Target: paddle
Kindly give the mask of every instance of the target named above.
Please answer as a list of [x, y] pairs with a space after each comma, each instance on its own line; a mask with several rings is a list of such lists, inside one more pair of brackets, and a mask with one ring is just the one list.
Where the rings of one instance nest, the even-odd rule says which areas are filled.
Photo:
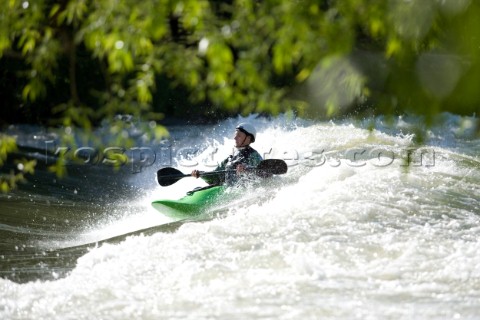
[[[248, 171], [252, 171], [259, 176], [264, 177], [268, 177], [274, 174], [282, 174], [286, 173], [288, 169], [285, 161], [277, 159], [268, 159], [260, 162], [256, 168], [252, 169], [247, 169]], [[170, 167], [166, 167], [161, 169], [157, 171], [157, 179], [158, 183], [162, 186], [169, 186], [175, 183], [181, 179], [185, 177], [191, 177], [191, 174], [184, 174], [179, 170]], [[233, 170], [222, 170], [224, 171], [201, 172], [199, 176], [206, 176], [222, 174]]]

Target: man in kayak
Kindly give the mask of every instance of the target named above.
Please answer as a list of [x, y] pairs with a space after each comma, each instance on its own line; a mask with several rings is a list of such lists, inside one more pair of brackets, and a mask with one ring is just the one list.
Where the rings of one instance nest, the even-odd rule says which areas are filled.
[[[240, 123], [236, 128], [234, 137], [236, 150], [233, 155], [231, 155], [221, 162], [214, 171], [228, 171], [224, 174], [221, 174], [201, 177], [209, 184], [217, 185], [225, 183], [232, 186], [238, 179], [239, 175], [243, 174], [248, 169], [254, 168], [263, 160], [260, 154], [249, 145], [254, 142], [256, 137], [256, 130], [250, 123]], [[200, 177], [200, 171], [194, 169], [191, 173], [192, 176], [197, 178]]]

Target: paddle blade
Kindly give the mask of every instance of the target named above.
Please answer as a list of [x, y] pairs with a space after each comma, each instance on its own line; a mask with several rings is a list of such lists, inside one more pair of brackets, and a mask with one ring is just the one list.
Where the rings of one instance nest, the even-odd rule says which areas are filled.
[[282, 160], [278, 159], [268, 159], [263, 161], [257, 166], [256, 171], [257, 169], [260, 173], [269, 175], [274, 174], [278, 175], [279, 174], [284, 174], [287, 172], [288, 168], [286, 162]]
[[157, 171], [157, 179], [158, 183], [162, 186], [169, 186], [173, 184], [182, 178], [190, 175], [185, 175], [180, 171], [174, 168], [168, 167], [161, 169]]

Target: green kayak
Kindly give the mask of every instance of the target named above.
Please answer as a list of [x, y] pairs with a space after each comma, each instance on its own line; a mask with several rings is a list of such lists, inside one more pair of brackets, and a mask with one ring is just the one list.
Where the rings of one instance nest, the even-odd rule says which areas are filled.
[[157, 200], [152, 202], [152, 206], [161, 213], [172, 218], [182, 218], [195, 216], [204, 212], [215, 204], [218, 197], [222, 195], [225, 189], [225, 186], [209, 186], [207, 187], [190, 191], [187, 195], [177, 200]]
[[[226, 186], [209, 186], [193, 190], [187, 193], [187, 195], [177, 200], [159, 200], [152, 202], [152, 206], [164, 215], [175, 218], [185, 218], [197, 216], [218, 204], [221, 196], [223, 204], [227, 203], [238, 196], [238, 192], [225, 192]], [[263, 179], [269, 178], [273, 175], [282, 174], [286, 173], [288, 169], [285, 161], [278, 159], [268, 159], [260, 162], [256, 168], [250, 169], [254, 175]], [[186, 177], [191, 177], [191, 174], [185, 174], [176, 168], [166, 167], [157, 170], [157, 181], [162, 186], [169, 186], [175, 183], [179, 180]], [[230, 171], [222, 171], [201, 173], [200, 176], [224, 174]]]

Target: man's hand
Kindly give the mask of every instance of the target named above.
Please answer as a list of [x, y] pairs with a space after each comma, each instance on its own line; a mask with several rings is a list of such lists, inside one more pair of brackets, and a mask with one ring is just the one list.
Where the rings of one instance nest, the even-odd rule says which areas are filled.
[[245, 172], [246, 170], [246, 166], [243, 164], [238, 164], [236, 167], [236, 172], [237, 174], [241, 174]]
[[201, 177], [200, 176], [200, 171], [198, 170], [194, 170], [191, 172], [191, 176], [197, 178]]

